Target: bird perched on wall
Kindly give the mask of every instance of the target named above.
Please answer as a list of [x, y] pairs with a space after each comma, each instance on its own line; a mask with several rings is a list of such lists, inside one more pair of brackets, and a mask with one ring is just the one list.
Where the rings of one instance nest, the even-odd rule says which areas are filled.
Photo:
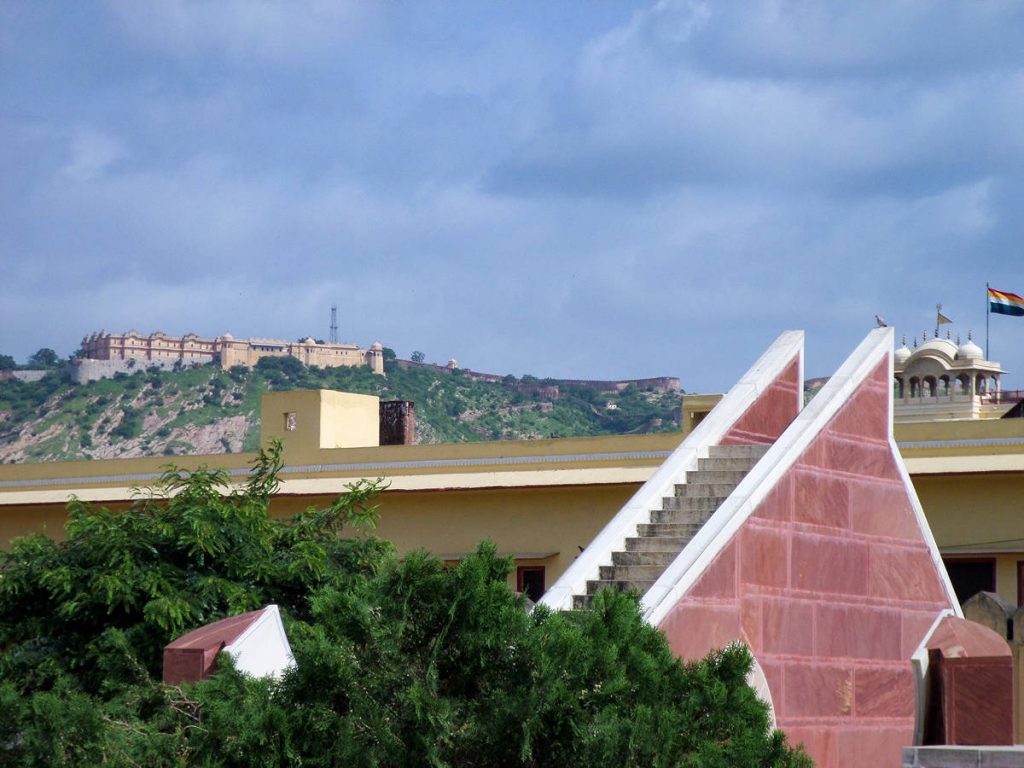
[[888, 327], [887, 322], [876, 313], [874, 317], [878, 328]]

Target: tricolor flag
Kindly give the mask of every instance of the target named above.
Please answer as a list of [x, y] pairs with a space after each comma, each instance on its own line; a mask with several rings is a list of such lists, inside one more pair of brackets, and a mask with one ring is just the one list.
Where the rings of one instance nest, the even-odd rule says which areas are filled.
[[1000, 291], [988, 288], [989, 309], [993, 313], [1015, 316], [1024, 316], [1024, 298], [1012, 293]]

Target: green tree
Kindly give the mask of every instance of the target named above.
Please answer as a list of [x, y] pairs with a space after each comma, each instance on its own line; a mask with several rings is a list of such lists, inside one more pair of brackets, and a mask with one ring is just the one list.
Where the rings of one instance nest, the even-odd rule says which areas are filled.
[[28, 359], [29, 366], [33, 368], [43, 368], [48, 369], [57, 367], [60, 363], [60, 358], [54, 350], [49, 348], [41, 348], [31, 355]]
[[412, 352], [410, 358], [412, 362], [423, 363], [425, 359], [425, 354], [421, 351], [417, 350]]
[[91, 663], [102, 657], [112, 632], [123, 633], [136, 661], [151, 675], [160, 676], [162, 646], [187, 629], [274, 601], [296, 618], [309, 616], [308, 592], [359, 572], [362, 565], [372, 566], [390, 546], [375, 539], [341, 539], [336, 534], [346, 523], [372, 524], [376, 509], [369, 503], [377, 486], [360, 482], [325, 510], [310, 509], [285, 522], [269, 517], [269, 499], [277, 487], [280, 448], [259, 454], [247, 484], [232, 489], [225, 471], [202, 469], [187, 473], [169, 467], [154, 490], [140, 494], [128, 511], [113, 511], [76, 500], [68, 504], [67, 541], [57, 542], [38, 533], [16, 540], [0, 560], [0, 678], [15, 681], [22, 690], [47, 689], [60, 677], [71, 677], [76, 686], [92, 694], [103, 688], [102, 666]]
[[16, 369], [17, 365], [14, 358], [8, 355], [0, 354], [0, 371], [12, 370]]
[[[809, 760], [768, 727], [767, 708], [743, 682], [752, 660], [747, 650], [737, 644], [690, 665], [674, 658], [662, 634], [643, 621], [635, 595], [601, 592], [590, 611], [562, 614], [527, 607], [505, 584], [512, 563], [488, 543], [452, 569], [422, 551], [396, 560], [390, 546], [368, 536], [340, 538], [343, 525], [372, 525], [374, 484], [360, 483], [325, 509], [309, 509], [284, 522], [268, 514], [280, 467], [279, 447], [258, 457], [247, 484], [233, 489], [218, 470], [167, 471], [158, 486], [120, 513], [72, 502], [66, 542], [35, 535], [19, 539], [0, 563], [0, 765], [64, 766], [541, 766], [588, 765], [722, 766], [808, 766]], [[223, 655], [212, 679], [179, 688], [159, 684], [162, 645], [190, 628], [270, 602], [282, 606], [297, 664], [281, 681], [247, 679]]]

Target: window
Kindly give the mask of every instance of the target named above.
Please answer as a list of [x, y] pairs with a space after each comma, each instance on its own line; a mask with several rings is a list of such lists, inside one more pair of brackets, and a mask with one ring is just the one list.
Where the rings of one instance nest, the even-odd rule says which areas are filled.
[[284, 414], [284, 427], [285, 431], [295, 431], [297, 427], [297, 412], [288, 412]]
[[996, 592], [996, 563], [995, 558], [971, 558], [969, 559], [944, 559], [944, 563], [958, 599], [961, 605], [978, 592], [983, 591]]
[[518, 566], [516, 572], [516, 588], [517, 592], [524, 593], [532, 602], [536, 603], [543, 595], [545, 591], [545, 566]]

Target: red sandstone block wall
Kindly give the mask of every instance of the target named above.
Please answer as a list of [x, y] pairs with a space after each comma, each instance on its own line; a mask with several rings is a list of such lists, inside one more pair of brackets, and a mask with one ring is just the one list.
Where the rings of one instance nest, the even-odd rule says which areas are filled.
[[[941, 577], [919, 525], [889, 441], [889, 362], [882, 361], [819, 433], [660, 624], [677, 655], [695, 659], [738, 638], [746, 642], [760, 662], [772, 694], [778, 724], [794, 742], [803, 742], [819, 768], [838, 766], [901, 766], [901, 748], [913, 742], [915, 688], [909, 659], [940, 610], [951, 607]], [[756, 402], [726, 438], [739, 443], [769, 435], [783, 420], [770, 415], [769, 401], [780, 407], [794, 398], [788, 380], [765, 392], [765, 405]]]
[[742, 444], [771, 445], [796, 417], [800, 411], [803, 385], [800, 368], [799, 354], [764, 392], [760, 394], [757, 398], [739, 418], [721, 440], [721, 445]]

